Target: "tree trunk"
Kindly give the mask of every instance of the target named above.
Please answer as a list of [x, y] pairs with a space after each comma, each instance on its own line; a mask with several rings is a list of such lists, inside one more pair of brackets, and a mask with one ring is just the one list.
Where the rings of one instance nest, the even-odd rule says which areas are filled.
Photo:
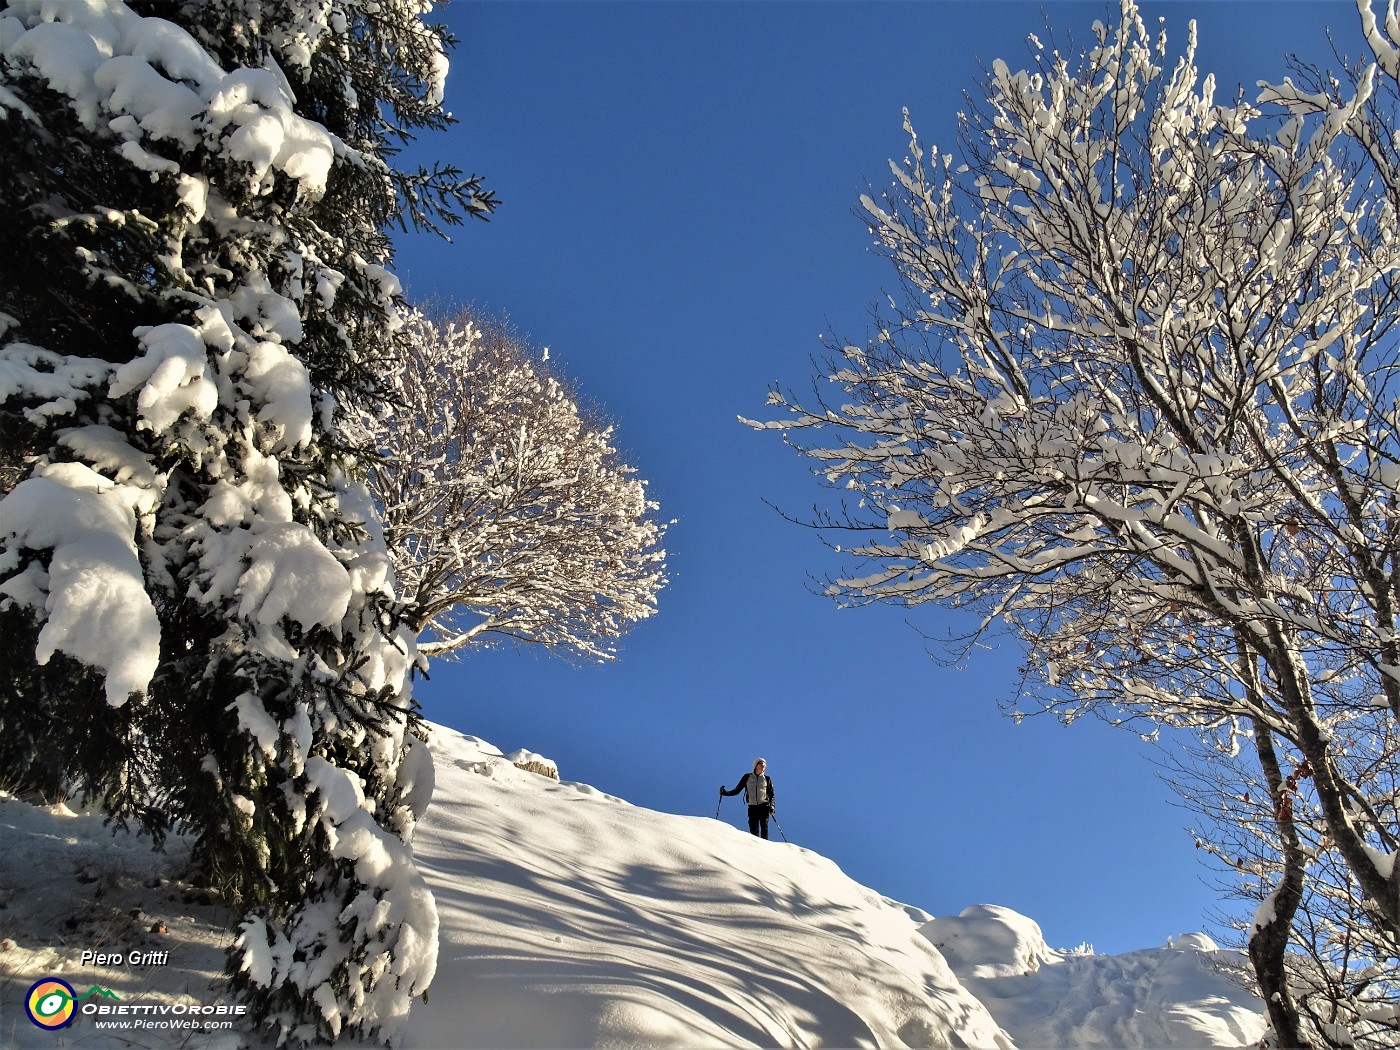
[[[1294, 917], [1302, 900], [1305, 862], [1292, 817], [1292, 800], [1267, 728], [1255, 720], [1254, 739], [1261, 767], [1265, 775], [1275, 812], [1283, 869], [1278, 885], [1257, 914], [1248, 944], [1248, 953], [1265, 1002], [1278, 1047], [1288, 1050], [1300, 1050], [1311, 1046], [1302, 1036], [1298, 1010], [1289, 990], [1285, 960]], [[1265, 911], [1271, 901], [1272, 912]]]

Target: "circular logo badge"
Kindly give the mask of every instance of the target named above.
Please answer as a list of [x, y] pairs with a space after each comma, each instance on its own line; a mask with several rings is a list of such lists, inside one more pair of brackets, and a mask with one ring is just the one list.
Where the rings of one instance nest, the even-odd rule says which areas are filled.
[[32, 1023], [44, 1029], [57, 1030], [72, 1024], [76, 1015], [74, 989], [65, 981], [55, 978], [45, 978], [31, 986], [26, 999], [26, 1011]]

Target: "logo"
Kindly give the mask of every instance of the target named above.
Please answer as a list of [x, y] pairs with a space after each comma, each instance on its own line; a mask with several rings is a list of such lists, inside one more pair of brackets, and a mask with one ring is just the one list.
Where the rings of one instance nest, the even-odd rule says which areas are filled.
[[59, 978], [45, 978], [35, 983], [30, 989], [26, 998], [26, 1013], [35, 1025], [46, 1030], [58, 1030], [71, 1025], [76, 1018], [78, 1004], [94, 997], [119, 1000], [119, 996], [105, 988], [94, 986], [80, 999], [71, 985]]
[[31, 1021], [40, 1028], [51, 1030], [60, 1029], [72, 1024], [76, 1015], [74, 989], [65, 981], [55, 978], [45, 978], [35, 983], [30, 989], [26, 999], [26, 1011]]

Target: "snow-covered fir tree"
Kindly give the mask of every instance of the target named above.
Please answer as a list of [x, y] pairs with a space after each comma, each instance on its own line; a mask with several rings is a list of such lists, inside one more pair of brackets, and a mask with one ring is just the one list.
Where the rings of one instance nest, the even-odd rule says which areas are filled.
[[437, 919], [433, 901], [412, 862], [408, 842], [431, 785], [431, 764], [416, 737], [409, 679], [414, 640], [396, 616], [392, 565], [338, 423], [348, 405], [378, 394], [381, 363], [399, 326], [386, 225], [399, 220], [432, 227], [492, 208], [491, 195], [453, 169], [399, 173], [389, 163], [402, 134], [440, 124], [446, 42], [423, 0], [230, 0], [127, 4], [116, 0], [10, 0], [0, 10], [0, 205], [6, 245], [0, 270], [0, 775], [8, 784], [49, 793], [80, 791], [159, 838], [177, 823], [195, 835], [203, 872], [245, 916], [229, 962], [235, 985], [274, 1034], [301, 1043], [354, 1032], [386, 1038], [434, 975]]
[[[1393, 1003], [1400, 952], [1400, 821], [1395, 810], [1394, 739], [1400, 720], [1400, 417], [1394, 396], [1397, 243], [1395, 203], [1361, 171], [1346, 132], [1366, 129], [1373, 67], [1353, 95], [1292, 101], [1295, 112], [1271, 118], [1254, 102], [1219, 98], [1214, 80], [1196, 69], [1194, 32], [1177, 59], [1129, 0], [1115, 25], [1096, 24], [1087, 50], [1067, 55], [1032, 37], [1027, 69], [996, 61], [951, 150], [921, 142], [907, 120], [908, 151], [888, 191], [861, 201], [873, 234], [906, 288], [866, 345], [839, 346], [813, 398], [772, 393], [784, 417], [760, 425], [786, 431], [832, 488], [859, 501], [817, 518], [855, 566], [829, 582], [841, 601], [965, 606], [1014, 631], [1029, 652], [1024, 695], [1068, 720], [1088, 711], [1151, 732], [1162, 724], [1192, 731], [1224, 757], [1246, 749], [1264, 794], [1261, 810], [1230, 805], [1246, 791], [1237, 785], [1217, 797], [1271, 862], [1256, 869], [1265, 901], [1249, 919], [1250, 951], [1281, 1044], [1333, 1038], [1298, 1010], [1288, 955], [1310, 868], [1346, 878], [1356, 924], [1331, 950], [1354, 954], [1363, 943], [1379, 979], [1353, 983], [1329, 1019], [1338, 1039], [1395, 1038]], [[1393, 142], [1393, 121], [1373, 141], [1383, 151]]]
[[404, 603], [424, 655], [449, 654], [466, 646], [506, 638], [595, 659], [611, 659], [622, 632], [655, 612], [657, 594], [665, 582], [664, 526], [642, 480], [615, 449], [612, 427], [584, 410], [575, 394], [553, 371], [546, 351], [535, 350], [508, 324], [465, 309], [438, 321], [416, 311], [405, 320], [402, 364], [392, 372], [390, 397], [382, 409], [364, 414], [358, 422], [361, 439], [381, 454], [370, 463], [370, 487], [382, 509], [385, 537], [396, 566]]

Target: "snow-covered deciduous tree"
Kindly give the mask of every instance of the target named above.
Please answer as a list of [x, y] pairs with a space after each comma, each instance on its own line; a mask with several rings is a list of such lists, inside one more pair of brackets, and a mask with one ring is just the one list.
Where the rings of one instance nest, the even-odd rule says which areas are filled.
[[340, 422], [348, 405], [380, 394], [382, 362], [400, 322], [385, 225], [397, 220], [435, 226], [493, 207], [491, 195], [453, 169], [398, 173], [389, 158], [410, 129], [440, 126], [445, 40], [423, 0], [225, 0], [127, 4], [118, 0], [10, 0], [0, 7], [0, 198], [5, 234], [0, 275], [0, 776], [10, 785], [96, 797], [114, 816], [161, 837], [174, 825], [191, 831], [204, 873], [244, 918], [229, 963], [233, 982], [278, 1039], [302, 1043], [353, 1034], [388, 1038], [435, 971], [437, 912], [407, 845], [432, 781], [409, 687], [414, 636], [397, 618], [392, 565]]
[[[1118, 26], [1096, 24], [1091, 48], [1067, 57], [1033, 40], [1030, 69], [992, 65], [985, 104], [964, 115], [959, 148], [946, 153], [920, 142], [906, 118], [910, 150], [887, 194], [861, 200], [873, 233], [907, 290], [865, 345], [839, 347], [826, 383], [807, 400], [776, 390], [769, 401], [787, 414], [762, 426], [787, 431], [827, 483], [858, 502], [819, 517], [858, 569], [830, 581], [831, 595], [849, 602], [940, 603], [980, 610], [983, 626], [1009, 625], [1028, 649], [1028, 693], [1068, 719], [1089, 711], [1124, 721], [1183, 727], [1253, 753], [1267, 785], [1281, 850], [1294, 843], [1254, 920], [1250, 948], [1279, 1039], [1291, 1046], [1309, 1039], [1283, 970], [1306, 871], [1324, 850], [1347, 874], [1392, 968], [1400, 938], [1400, 814], [1358, 749], [1386, 735], [1400, 716], [1400, 418], [1394, 401], [1397, 243], [1394, 204], [1371, 186], [1342, 137], [1365, 110], [1360, 95], [1323, 113], [1270, 120], [1244, 99], [1222, 100], [1196, 67], [1194, 32], [1179, 61], [1169, 62], [1164, 34], [1149, 32], [1132, 0], [1124, 0]], [[1315, 849], [1290, 821], [1303, 811], [1326, 835]]]
[[[1277, 908], [1277, 886], [1286, 881], [1296, 882], [1299, 896], [1286, 963], [1289, 988], [1305, 1028], [1317, 1045], [1380, 1048], [1395, 1046], [1394, 1020], [1400, 1004], [1400, 983], [1395, 982], [1394, 946], [1367, 914], [1356, 883], [1336, 853], [1327, 848], [1327, 829], [1310, 797], [1306, 766], [1288, 768], [1276, 787], [1271, 771], [1247, 748], [1233, 749], [1203, 742], [1189, 748], [1187, 757], [1169, 760], [1170, 781], [1185, 804], [1197, 814], [1196, 846], [1218, 864], [1222, 895], [1247, 902], [1247, 909], [1230, 918], [1246, 947], [1261, 911]], [[1356, 761], [1350, 773], [1372, 797], [1400, 797], [1400, 727], [1392, 727], [1387, 739], [1348, 742], [1347, 751]]]
[[470, 644], [503, 637], [599, 659], [612, 658], [616, 640], [629, 626], [655, 612], [657, 594], [665, 584], [662, 524], [642, 482], [613, 446], [613, 429], [584, 412], [574, 394], [553, 374], [544, 354], [535, 352], [504, 322], [463, 311], [438, 321], [416, 312], [406, 322], [401, 365], [394, 370], [386, 406], [360, 417], [360, 440], [380, 454], [370, 464], [370, 487], [382, 509], [384, 532], [422, 654], [447, 654]]

